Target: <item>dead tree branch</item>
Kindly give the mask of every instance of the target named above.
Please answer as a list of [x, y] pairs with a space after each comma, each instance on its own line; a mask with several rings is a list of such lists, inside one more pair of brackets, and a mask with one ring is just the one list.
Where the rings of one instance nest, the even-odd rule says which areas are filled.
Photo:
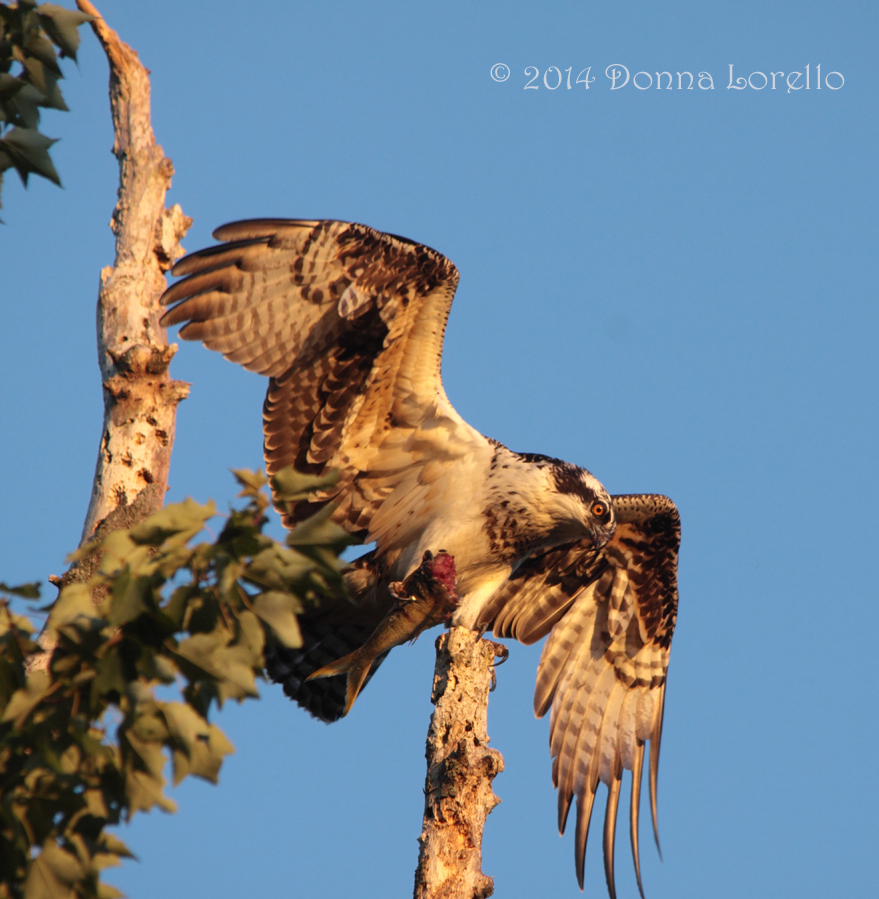
[[167, 368], [175, 351], [159, 321], [163, 311], [158, 301], [166, 287], [164, 274], [183, 252], [179, 241], [192, 223], [178, 206], [165, 210], [165, 195], [175, 169], [156, 142], [150, 122], [150, 76], [131, 47], [123, 43], [88, 0], [76, 0], [80, 10], [95, 17], [92, 26], [110, 63], [110, 102], [115, 138], [113, 151], [119, 161], [119, 194], [111, 225], [116, 238], [116, 264], [103, 270], [98, 298], [98, 357], [104, 389], [104, 423], [91, 497], [82, 534], [83, 542], [93, 537], [99, 525], [105, 523], [104, 531], [133, 525], [160, 509], [167, 489], [177, 405], [187, 395], [188, 385], [170, 379]]
[[173, 165], [156, 143], [150, 122], [150, 76], [134, 51], [106, 24], [89, 0], [77, 0], [78, 8], [95, 17], [92, 26], [107, 55], [110, 68], [110, 102], [115, 136], [114, 151], [120, 166], [120, 187], [111, 225], [116, 238], [116, 265], [102, 270], [97, 313], [98, 353], [104, 391], [104, 423], [90, 502], [82, 534], [83, 542], [94, 536], [98, 526], [105, 522], [104, 531], [129, 526], [157, 511], [163, 505], [174, 435], [177, 403], [188, 394], [188, 385], [171, 380], [167, 369], [177, 346], [168, 344], [166, 330], [158, 324], [163, 310], [158, 301], [166, 286], [164, 274], [181, 254], [180, 240], [192, 222], [177, 205], [166, 211], [164, 197], [171, 183]]
[[492, 780], [503, 768], [503, 758], [499, 752], [488, 747], [487, 706], [495, 657], [507, 654], [504, 647], [483, 639], [469, 629], [454, 627], [437, 639], [437, 654], [432, 701], [436, 707], [429, 727], [426, 750], [427, 774], [425, 789], [425, 808], [414, 894], [415, 899], [483, 899], [493, 894], [493, 879], [481, 872], [482, 835], [486, 817], [500, 801], [492, 790]]
[[[98, 357], [104, 391], [104, 421], [90, 500], [80, 544], [119, 529], [132, 527], [162, 507], [166, 491], [178, 402], [188, 394], [188, 384], [170, 379], [168, 368], [177, 346], [168, 344], [166, 330], [158, 323], [163, 311], [158, 301], [166, 286], [164, 274], [183, 252], [179, 242], [191, 224], [178, 205], [166, 210], [164, 197], [171, 183], [173, 165], [156, 143], [150, 122], [150, 77], [134, 50], [122, 42], [88, 0], [76, 0], [80, 10], [94, 17], [91, 25], [105, 51], [110, 66], [109, 93], [115, 138], [113, 151], [119, 161], [120, 177], [118, 198], [110, 226], [116, 236], [116, 265], [102, 269], [97, 310]], [[49, 578], [59, 589], [70, 582], [89, 580], [100, 561], [95, 553], [82, 564], [75, 563], [62, 578]], [[39, 638], [45, 652], [31, 661], [31, 671], [46, 668], [56, 640], [48, 630]]]

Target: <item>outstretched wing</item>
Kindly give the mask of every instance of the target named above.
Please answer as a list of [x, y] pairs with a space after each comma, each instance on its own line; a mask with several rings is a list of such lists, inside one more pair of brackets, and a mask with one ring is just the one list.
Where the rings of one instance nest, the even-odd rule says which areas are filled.
[[178, 303], [162, 318], [165, 325], [184, 324], [179, 336], [199, 341], [249, 369], [271, 377], [264, 408], [265, 455], [269, 475], [289, 465], [303, 472], [321, 474], [338, 468], [341, 476], [337, 486], [283, 514], [288, 526], [316, 511], [315, 503], [338, 502], [333, 519], [363, 539], [378, 540], [385, 550], [404, 546], [424, 529], [448, 479], [442, 476], [459, 460], [492, 453], [488, 441], [460, 418], [446, 398], [439, 375], [444, 332], [459, 273], [453, 264], [435, 250], [356, 224], [332, 221], [253, 220], [224, 225], [213, 236], [224, 244], [186, 256], [173, 267], [173, 274], [188, 276], [165, 292], [164, 303]]
[[576, 797], [577, 815], [575, 846], [577, 877], [582, 889], [585, 848], [593, 804], [599, 781], [609, 787], [604, 829], [605, 869], [611, 896], [615, 896], [613, 863], [616, 817], [623, 768], [633, 771], [630, 832], [637, 879], [641, 888], [638, 842], [639, 799], [645, 743], [650, 740], [650, 793], [653, 822], [656, 834], [656, 785], [669, 650], [677, 612], [677, 559], [680, 540], [680, 519], [673, 501], [658, 495], [613, 496], [618, 526], [611, 541], [597, 553], [585, 541], [566, 545], [526, 560], [497, 595], [482, 619], [499, 636], [512, 636], [529, 644], [552, 630], [541, 655], [534, 702], [538, 718], [552, 708], [550, 734], [554, 785], [559, 789], [559, 830], [563, 833], [571, 803]]

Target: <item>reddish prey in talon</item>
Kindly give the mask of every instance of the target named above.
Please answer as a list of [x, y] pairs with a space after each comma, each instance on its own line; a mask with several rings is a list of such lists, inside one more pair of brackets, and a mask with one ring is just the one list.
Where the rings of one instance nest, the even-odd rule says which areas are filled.
[[348, 679], [343, 715], [347, 715], [355, 701], [375, 660], [397, 646], [407, 641], [413, 642], [423, 631], [448, 621], [460, 602], [455, 588], [456, 570], [453, 556], [441, 550], [436, 556], [427, 550], [420, 566], [402, 582], [391, 583], [390, 588], [398, 600], [364, 644], [360, 648], [338, 660], [319, 669], [310, 675], [308, 680], [346, 674]]

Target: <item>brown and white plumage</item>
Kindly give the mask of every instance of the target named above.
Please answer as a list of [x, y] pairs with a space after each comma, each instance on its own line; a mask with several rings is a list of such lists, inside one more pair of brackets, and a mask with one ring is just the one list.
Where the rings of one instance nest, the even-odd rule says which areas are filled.
[[[174, 274], [188, 276], [167, 291], [165, 324], [183, 324], [180, 333], [271, 379], [264, 407], [265, 455], [270, 475], [289, 465], [307, 473], [341, 472], [337, 485], [282, 513], [288, 527], [330, 502], [334, 520], [376, 549], [354, 565], [347, 579], [355, 603], [331, 602], [304, 617], [302, 650], [276, 651], [266, 659], [269, 671], [301, 705], [325, 720], [336, 720], [344, 707], [344, 682], [335, 677], [305, 682], [308, 675], [361, 645], [393, 602], [388, 586], [416, 569], [426, 551], [446, 551], [455, 558], [461, 603], [452, 621], [530, 643], [548, 634], [538, 673], [534, 710], [541, 716], [552, 706], [551, 745], [562, 827], [573, 797], [578, 802], [577, 870], [580, 883], [591, 804], [599, 781], [610, 787], [604, 856], [612, 895], [613, 830], [622, 768], [634, 769], [638, 785], [645, 742], [651, 740], [651, 797], [655, 816], [655, 777], [669, 645], [676, 612], [677, 511], [669, 499], [653, 496], [611, 497], [588, 471], [544, 456], [515, 453], [466, 424], [447, 400], [440, 378], [442, 341], [459, 273], [449, 260], [427, 247], [356, 224], [330, 221], [259, 220], [225, 225], [214, 234], [223, 244], [188, 256], [175, 266]], [[637, 868], [637, 788], [633, 795], [633, 846]]]
[[559, 789], [559, 830], [563, 833], [572, 800], [577, 801], [576, 862], [578, 880], [582, 888], [585, 845], [594, 797], [599, 781], [609, 787], [604, 845], [606, 876], [613, 896], [613, 838], [622, 769], [632, 770], [631, 841], [639, 888], [641, 884], [638, 844], [639, 799], [645, 742], [651, 742], [649, 783], [653, 821], [656, 833], [656, 785], [666, 677], [670, 646], [677, 610], [676, 570], [681, 525], [676, 507], [667, 497], [655, 495], [613, 496], [617, 521], [616, 533], [599, 553], [576, 541], [532, 556], [521, 565], [484, 611], [497, 636], [511, 636], [528, 645], [550, 633], [541, 655], [534, 700], [535, 713], [539, 718], [552, 708], [550, 737], [554, 785]]

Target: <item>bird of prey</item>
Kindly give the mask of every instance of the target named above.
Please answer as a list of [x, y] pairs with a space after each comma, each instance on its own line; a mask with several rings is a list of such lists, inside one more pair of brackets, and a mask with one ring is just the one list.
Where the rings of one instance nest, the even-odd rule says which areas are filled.
[[415, 571], [426, 553], [444, 551], [454, 557], [460, 601], [451, 623], [530, 644], [548, 635], [538, 669], [534, 708], [539, 717], [551, 709], [550, 740], [562, 833], [573, 800], [577, 807], [575, 864], [581, 890], [588, 827], [599, 782], [608, 786], [604, 833], [605, 872], [612, 898], [615, 823], [623, 768], [633, 772], [630, 834], [639, 890], [638, 811], [645, 746], [649, 740], [649, 783], [654, 832], [656, 828], [656, 781], [667, 669], [677, 607], [676, 579], [680, 524], [674, 503], [663, 495], [611, 495], [586, 469], [543, 455], [513, 452], [463, 421], [447, 399], [440, 376], [444, 332], [459, 274], [449, 259], [424, 245], [361, 225], [343, 222], [263, 219], [226, 224], [213, 234], [220, 244], [185, 257], [172, 270], [183, 277], [165, 293], [165, 325], [183, 325], [179, 333], [270, 379], [264, 406], [264, 450], [269, 475], [289, 466], [306, 473], [340, 472], [335, 486], [281, 511], [289, 527], [330, 503], [334, 521], [375, 549], [354, 563], [346, 578], [353, 601], [341, 598], [303, 616], [303, 648], [270, 651], [266, 668], [292, 698], [322, 720], [335, 721], [346, 709], [345, 677], [306, 680], [311, 674], [363, 645], [396, 600], [388, 586]]

